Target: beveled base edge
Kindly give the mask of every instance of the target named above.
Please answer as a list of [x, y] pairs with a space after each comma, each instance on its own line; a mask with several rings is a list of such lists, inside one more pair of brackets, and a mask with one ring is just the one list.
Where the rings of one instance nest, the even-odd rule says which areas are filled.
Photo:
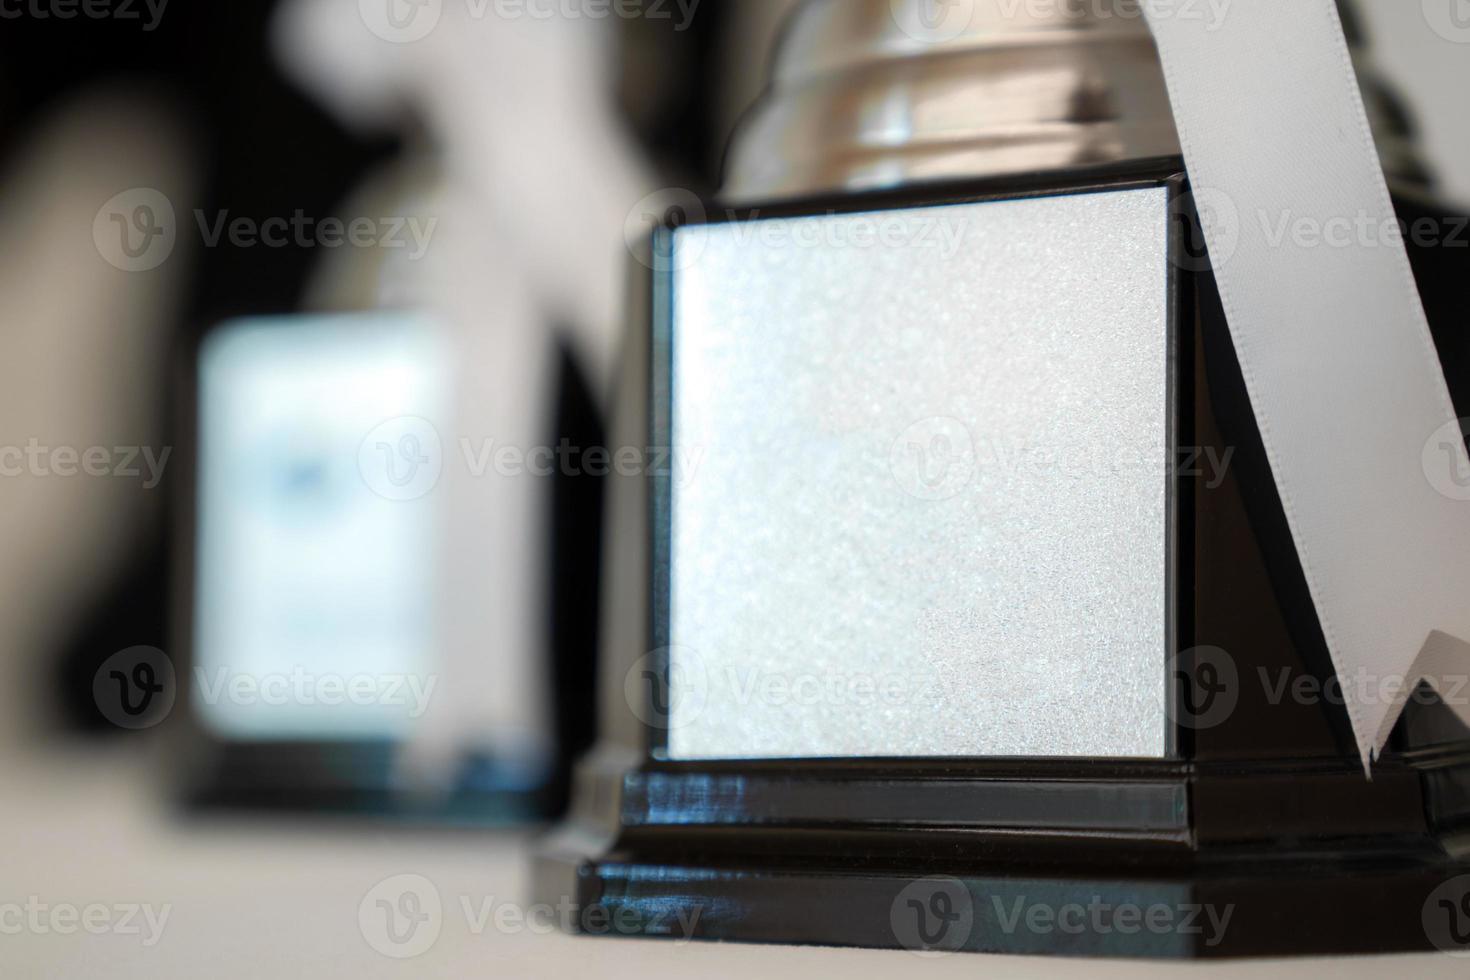
[[578, 765], [573, 816], [542, 843], [535, 865], [536, 901], [567, 910], [565, 927], [583, 934], [900, 949], [928, 955], [956, 951], [1014, 954], [1177, 959], [1395, 953], [1449, 949], [1470, 954], [1470, 757], [1461, 743], [1445, 743], [1383, 760], [1370, 783], [1350, 760], [1308, 756], [1201, 764], [1076, 760], [837, 760], [677, 763], [640, 758], [629, 750], [595, 752]]
[[580, 855], [569, 850], [565, 833], [536, 858], [536, 901], [576, 909], [564, 922], [573, 932], [590, 935], [898, 949], [929, 957], [959, 952], [1090, 957], [1183, 959], [1403, 953], [1435, 950], [1426, 916], [1437, 914], [1430, 897], [1443, 883], [1470, 872], [1470, 863], [1425, 859], [1423, 852], [1366, 859], [1321, 854], [1240, 856], [1191, 874], [1075, 874], [1053, 865], [990, 875], [970, 868], [906, 873], [863, 869], [860, 854], [846, 867], [797, 867], [762, 864], [740, 867], [658, 863], [628, 855], [596, 856], [595, 844]]

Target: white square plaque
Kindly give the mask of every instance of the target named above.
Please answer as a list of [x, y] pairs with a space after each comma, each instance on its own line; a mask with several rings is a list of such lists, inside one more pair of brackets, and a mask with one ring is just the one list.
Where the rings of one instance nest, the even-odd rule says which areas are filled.
[[910, 209], [692, 225], [675, 232], [669, 324], [673, 459], [668, 495], [670, 709], [667, 754], [673, 760], [856, 757], [1164, 757], [1169, 743], [1166, 719], [1170, 426], [1167, 190], [1151, 187]]

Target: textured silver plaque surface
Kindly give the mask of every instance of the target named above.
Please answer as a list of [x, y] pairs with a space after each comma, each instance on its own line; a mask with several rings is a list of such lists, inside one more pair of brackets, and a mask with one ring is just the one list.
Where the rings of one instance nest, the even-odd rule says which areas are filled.
[[1165, 756], [1168, 464], [1167, 195], [1161, 187], [1002, 202], [693, 226], [676, 232], [671, 320], [674, 460], [670, 482], [670, 709], [667, 753], [674, 759], [935, 756]]

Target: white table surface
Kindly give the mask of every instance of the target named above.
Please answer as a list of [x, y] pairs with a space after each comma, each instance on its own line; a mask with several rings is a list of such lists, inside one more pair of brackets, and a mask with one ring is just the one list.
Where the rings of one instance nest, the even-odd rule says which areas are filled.
[[[285, 819], [186, 822], [159, 805], [157, 779], [135, 755], [34, 752], [0, 759], [0, 905], [38, 900], [48, 905], [147, 904], [172, 907], [157, 944], [145, 949], [141, 935], [0, 933], [0, 978], [138, 978], [271, 978], [487, 978], [636, 977], [648, 980], [700, 977], [816, 978], [961, 977], [1131, 977], [1200, 976], [1467, 977], [1470, 961], [1440, 955], [1194, 964], [953, 955], [924, 959], [904, 952], [589, 938], [472, 928], [460, 909], [461, 896], [477, 909], [488, 900], [526, 903], [526, 835], [358, 830], [339, 824], [296, 825]], [[434, 883], [445, 903], [442, 929], [433, 947], [414, 959], [389, 959], [369, 947], [358, 924], [358, 905], [374, 884], [398, 874], [420, 874]]]

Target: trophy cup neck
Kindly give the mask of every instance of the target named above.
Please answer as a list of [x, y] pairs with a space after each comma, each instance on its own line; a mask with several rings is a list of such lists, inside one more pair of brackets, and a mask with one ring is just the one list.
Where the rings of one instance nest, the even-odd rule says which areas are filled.
[[[723, 196], [730, 204], [905, 187], [911, 184], [1068, 169], [1180, 155], [1180, 148], [1157, 51], [1136, 0], [975, 0], [806, 0], [793, 13], [774, 57], [770, 82], [732, 139]], [[1396, 189], [1425, 191], [1432, 181], [1418, 154], [1409, 115], [1371, 65], [1361, 30], [1345, 8], [1345, 19], [1364, 98], [1387, 175]]]

